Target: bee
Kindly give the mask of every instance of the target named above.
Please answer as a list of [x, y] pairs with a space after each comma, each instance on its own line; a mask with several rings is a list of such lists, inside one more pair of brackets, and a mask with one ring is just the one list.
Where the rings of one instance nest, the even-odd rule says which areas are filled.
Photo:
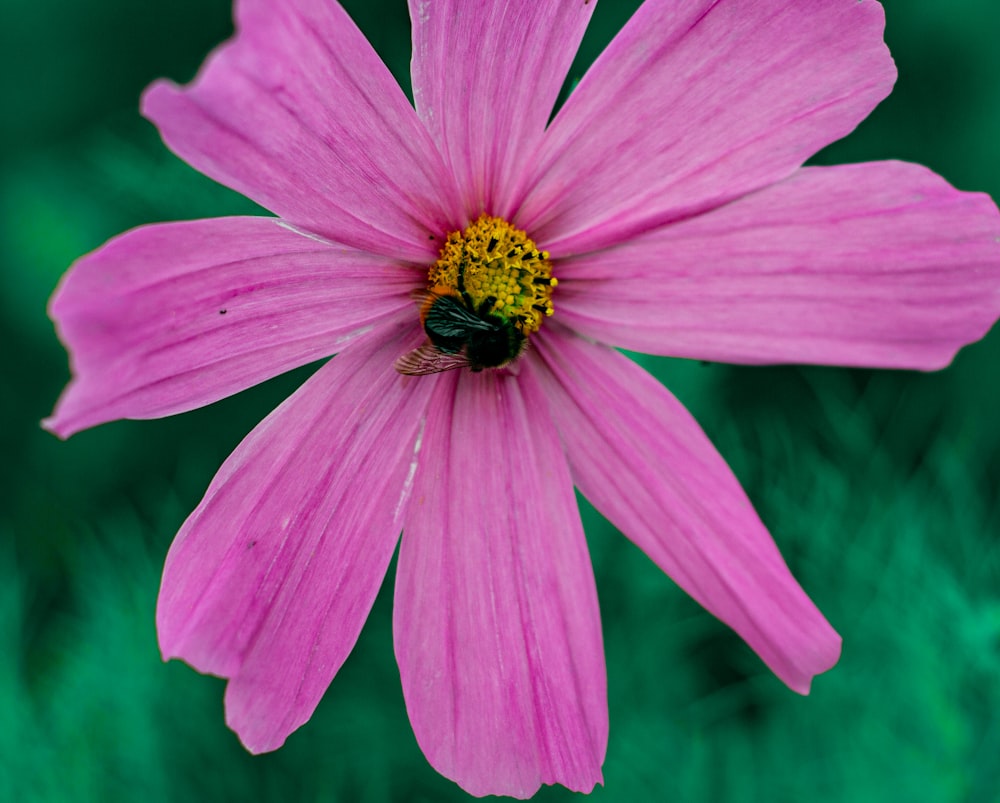
[[477, 305], [464, 286], [464, 270], [458, 270], [458, 289], [440, 288], [416, 291], [412, 296], [421, 302], [420, 317], [428, 342], [398, 358], [393, 365], [399, 373], [407, 375], [424, 375], [462, 368], [476, 372], [508, 365], [518, 358], [524, 350], [527, 338], [516, 326], [517, 320], [509, 320], [493, 312], [498, 299], [490, 295]]

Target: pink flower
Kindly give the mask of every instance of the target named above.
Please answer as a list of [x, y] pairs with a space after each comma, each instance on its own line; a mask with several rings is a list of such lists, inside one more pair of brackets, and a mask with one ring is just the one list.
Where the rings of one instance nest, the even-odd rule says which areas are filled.
[[[335, 0], [239, 0], [236, 37], [213, 54], [191, 87], [154, 83], [142, 107], [178, 156], [279, 215], [156, 224], [125, 233], [73, 265], [50, 306], [71, 356], [74, 377], [46, 426], [61, 437], [115, 418], [158, 418], [208, 404], [297, 366], [337, 353], [247, 437], [221, 469], [167, 556], [157, 616], [162, 653], [227, 679], [226, 720], [252, 752], [274, 750], [307, 719], [355, 643], [401, 534], [394, 616], [395, 650], [415, 737], [433, 766], [473, 794], [530, 795], [544, 782], [586, 791], [600, 781], [608, 727], [602, 639], [594, 581], [573, 492], [574, 485], [696, 600], [739, 633], [781, 680], [800, 694], [839, 658], [840, 639], [796, 583], [731, 472], [686, 411], [657, 381], [612, 348], [739, 363], [805, 362], [930, 370], [946, 366], [960, 346], [982, 337], [1000, 313], [1000, 214], [987, 196], [961, 193], [921, 166], [894, 162], [802, 169], [804, 159], [852, 130], [890, 91], [896, 72], [882, 39], [883, 9], [875, 0], [648, 0], [581, 81], [550, 125], [548, 119], [596, 0], [412, 0], [414, 108]], [[547, 262], [560, 285], [515, 264], [524, 288], [462, 292], [480, 258], [487, 282], [512, 260], [488, 242], [461, 253], [424, 303], [424, 314], [443, 294], [474, 318], [528, 346], [510, 369], [400, 376], [393, 363], [426, 341], [412, 292], [426, 287], [449, 233], [457, 238], [485, 212], [529, 261]], [[468, 360], [468, 350], [436, 344], [409, 358]], [[543, 289], [527, 307], [522, 297], [533, 281]]]

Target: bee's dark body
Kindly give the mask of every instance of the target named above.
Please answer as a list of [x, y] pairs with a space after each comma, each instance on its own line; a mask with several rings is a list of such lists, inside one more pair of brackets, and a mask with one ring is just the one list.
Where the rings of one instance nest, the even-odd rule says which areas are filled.
[[436, 288], [418, 293], [416, 297], [422, 299], [421, 320], [429, 342], [397, 360], [396, 369], [404, 374], [417, 375], [433, 373], [465, 367], [474, 372], [505, 366], [515, 360], [524, 350], [527, 338], [517, 327], [514, 320], [509, 320], [493, 312], [498, 299], [490, 296], [477, 305], [464, 286], [464, 264], [458, 271], [458, 288]]
[[431, 300], [424, 317], [424, 328], [429, 340], [434, 347], [447, 354], [458, 354], [464, 351], [470, 370], [475, 372], [504, 365], [517, 357], [523, 349], [526, 338], [512, 323], [491, 312], [496, 299], [488, 298], [476, 309], [471, 306], [471, 299], [460, 299], [453, 296], [441, 295]]

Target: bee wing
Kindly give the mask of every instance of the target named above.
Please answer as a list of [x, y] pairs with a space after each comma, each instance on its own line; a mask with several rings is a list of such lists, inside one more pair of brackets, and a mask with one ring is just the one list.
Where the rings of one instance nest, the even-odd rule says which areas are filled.
[[469, 361], [463, 352], [452, 354], [444, 352], [429, 343], [425, 344], [399, 357], [394, 363], [395, 370], [401, 374], [416, 376], [443, 372], [470, 366]]
[[468, 309], [456, 298], [448, 296], [437, 296], [433, 302], [423, 310], [423, 323], [428, 333], [433, 332], [442, 337], [451, 338], [467, 339], [472, 332], [490, 332], [496, 330], [496, 323], [486, 320]]

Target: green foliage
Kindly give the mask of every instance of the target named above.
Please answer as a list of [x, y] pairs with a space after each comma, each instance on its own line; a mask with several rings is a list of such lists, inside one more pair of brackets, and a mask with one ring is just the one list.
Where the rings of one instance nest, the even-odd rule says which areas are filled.
[[[357, 647], [311, 720], [276, 754], [251, 758], [223, 724], [222, 682], [159, 660], [153, 615], [159, 573], [170, 539], [231, 447], [309, 372], [307, 368], [206, 409], [165, 421], [110, 424], [61, 444], [38, 428], [66, 377], [65, 358], [44, 316], [45, 301], [66, 265], [116, 232], [143, 222], [254, 211], [251, 204], [206, 180], [169, 155], [135, 111], [140, 86], [160, 73], [187, 81], [208, 48], [227, 34], [228, 0], [135, 6], [120, 0], [51, 0], [5, 14], [5, 35], [18, 45], [2, 48], [5, 108], [19, 112], [4, 133], [0, 180], [0, 340], [2, 347], [0, 503], [0, 801], [446, 801], [467, 797], [426, 765], [407, 723], [391, 643], [391, 582], [382, 593]], [[762, 801], [994, 801], [1000, 784], [1000, 418], [1000, 332], [995, 332], [938, 375], [803, 368], [742, 368], [641, 358], [692, 410], [740, 477], [796, 576], [844, 638], [843, 659], [802, 698], [784, 688], [737, 638], [694, 604], [583, 502], [605, 623], [611, 717], [606, 783], [593, 800]], [[926, 163], [963, 188], [1000, 194], [1000, 110], [995, 97], [1000, 57], [991, 44], [1000, 11], [992, 0], [887, 0], [887, 36], [902, 73], [896, 93], [856, 133], [819, 156], [818, 162], [900, 157]], [[408, 46], [403, 3], [348, 3], [397, 76], [405, 80]], [[603, 0], [570, 80], [578, 76], [636, 4]], [[572, 794], [556, 787], [539, 793], [539, 800], [567, 800]]]

